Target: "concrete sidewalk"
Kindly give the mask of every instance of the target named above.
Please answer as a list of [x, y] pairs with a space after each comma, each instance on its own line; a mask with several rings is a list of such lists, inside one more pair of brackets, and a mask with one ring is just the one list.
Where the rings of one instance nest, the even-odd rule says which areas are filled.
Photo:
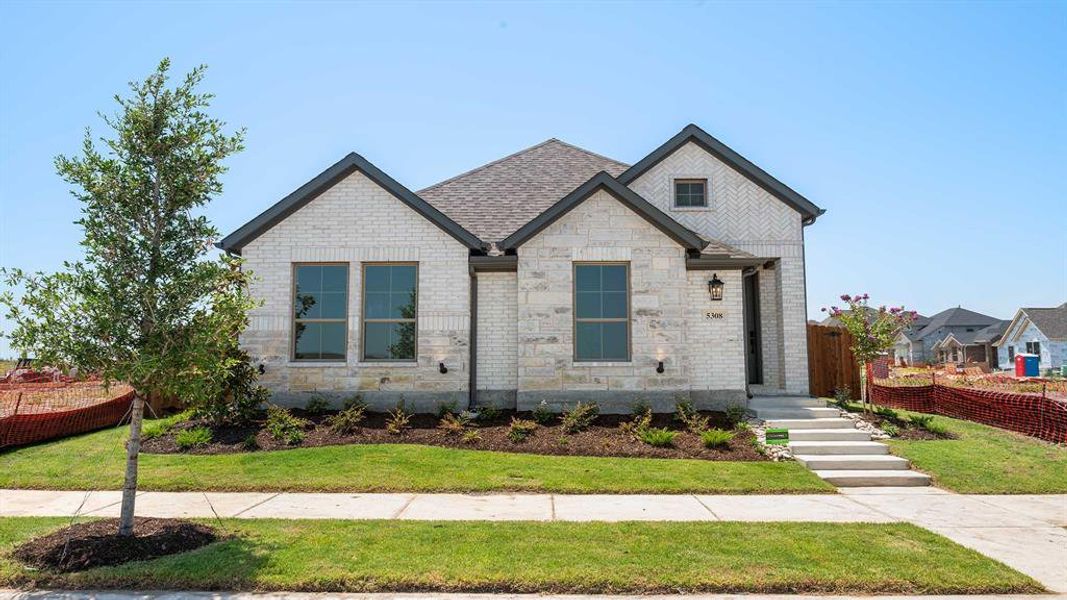
[[[731, 521], [908, 522], [927, 528], [1036, 578], [1052, 591], [1067, 592], [1067, 495], [980, 496], [951, 494], [935, 488], [850, 488], [837, 495], [673, 495], [419, 494], [244, 493], [146, 492], [139, 494], [136, 513], [141, 516], [174, 517], [270, 518], [295, 518], [453, 520], [615, 521], [651, 520], [670, 521]], [[79, 492], [0, 490], [0, 516], [118, 516], [120, 493], [115, 491]]]

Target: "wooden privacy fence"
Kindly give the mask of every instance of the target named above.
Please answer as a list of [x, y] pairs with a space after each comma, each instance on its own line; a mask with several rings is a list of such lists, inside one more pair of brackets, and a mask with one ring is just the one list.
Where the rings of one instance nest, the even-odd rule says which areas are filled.
[[807, 334], [810, 393], [815, 396], [832, 397], [837, 387], [849, 386], [853, 399], [859, 399], [861, 387], [860, 369], [853, 356], [851, 349], [852, 337], [845, 329], [808, 323]]

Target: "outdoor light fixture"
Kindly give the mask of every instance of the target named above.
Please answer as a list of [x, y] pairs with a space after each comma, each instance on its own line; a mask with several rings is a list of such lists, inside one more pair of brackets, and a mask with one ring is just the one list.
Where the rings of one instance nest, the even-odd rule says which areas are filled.
[[258, 366], [258, 373], [261, 374], [261, 375], [265, 373], [265, 365], [261, 362]]
[[710, 295], [712, 301], [721, 301], [723, 298], [723, 294], [724, 282], [719, 279], [714, 273], [712, 279], [708, 281], [708, 287]]
[[657, 365], [656, 372], [660, 374], [664, 373], [664, 361], [660, 360]]
[[442, 374], [446, 374], [448, 371], [447, 367], [445, 366], [444, 362], [439, 362], [439, 372]]

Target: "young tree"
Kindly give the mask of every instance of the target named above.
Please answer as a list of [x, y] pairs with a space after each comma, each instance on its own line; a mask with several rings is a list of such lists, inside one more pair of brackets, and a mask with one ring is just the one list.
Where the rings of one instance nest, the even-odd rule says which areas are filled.
[[868, 306], [869, 295], [865, 294], [843, 295], [839, 298], [849, 305], [844, 310], [836, 306], [821, 309], [840, 322], [853, 338], [851, 349], [855, 358], [861, 365], [861, 400], [865, 411], [869, 411], [867, 388], [867, 379], [868, 365], [891, 349], [900, 334], [910, 326], [917, 316], [916, 312], [906, 310], [902, 307], [891, 307], [881, 306], [875, 310]]
[[96, 143], [87, 129], [80, 157], [58, 156], [55, 163], [59, 175], [76, 188], [72, 193], [82, 202], [83, 261], [65, 263], [63, 272], [29, 275], [17, 269], [4, 271], [8, 285], [25, 287], [18, 302], [10, 292], [1, 299], [15, 325], [9, 337], [15, 347], [34, 354], [41, 363], [99, 373], [106, 381], [124, 381], [134, 387], [119, 535], [132, 536], [142, 416], [146, 399], [176, 397], [194, 405], [218, 398], [235, 358], [231, 350], [253, 304], [247, 294], [248, 274], [241, 271], [239, 261], [230, 257], [211, 259], [212, 243], [219, 234], [198, 211], [221, 191], [222, 160], [242, 149], [243, 129], [229, 135], [223, 132], [224, 123], [205, 114], [213, 96], [195, 91], [206, 67], [195, 68], [178, 86], [167, 88], [170, 61], [165, 58], [146, 80], [130, 84], [130, 97], [116, 97], [118, 114], [102, 117], [114, 135]]

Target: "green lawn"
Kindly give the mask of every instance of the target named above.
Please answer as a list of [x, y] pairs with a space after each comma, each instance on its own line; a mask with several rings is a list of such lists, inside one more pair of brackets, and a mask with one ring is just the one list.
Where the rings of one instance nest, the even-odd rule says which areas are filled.
[[[212, 456], [141, 454], [139, 481], [142, 490], [269, 491], [450, 491], [475, 492], [508, 491], [583, 493], [831, 493], [833, 488], [794, 462], [719, 462], [692, 460], [547, 456], [453, 449], [429, 446], [385, 444], [339, 446]], [[0, 488], [49, 489], [121, 489], [126, 429], [115, 428], [44, 444], [0, 452]]]
[[[1021, 434], [968, 421], [936, 416], [935, 420], [943, 422], [958, 439], [920, 441], [890, 440], [892, 453], [910, 460], [915, 468], [932, 476], [935, 484], [940, 487], [962, 493], [1005, 494], [1067, 493], [1067, 446], [1054, 444]], [[909, 415], [909, 411], [897, 410], [903, 415]]]
[[26, 587], [248, 590], [562, 592], [586, 593], [765, 592], [880, 593], [1001, 593], [1041, 591], [1041, 586], [1030, 578], [933, 533], [907, 524], [726, 523], [595, 523], [228, 520], [222, 524], [231, 538], [184, 555], [66, 575], [24, 570], [10, 559], [10, 549], [20, 541], [67, 523], [56, 518], [0, 518], [0, 587]]

